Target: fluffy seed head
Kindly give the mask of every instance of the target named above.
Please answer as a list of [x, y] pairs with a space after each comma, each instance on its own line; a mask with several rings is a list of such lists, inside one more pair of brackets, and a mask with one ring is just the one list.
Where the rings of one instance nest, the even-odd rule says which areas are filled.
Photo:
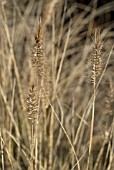
[[32, 119], [32, 120], [36, 119], [37, 111], [38, 104], [37, 103], [37, 90], [35, 86], [34, 85], [34, 84], [30, 87], [29, 92], [27, 99], [27, 107], [28, 119]]
[[98, 29], [95, 33], [95, 43], [93, 52], [91, 60], [92, 64], [92, 74], [91, 79], [93, 84], [95, 85], [98, 81], [99, 78], [101, 74], [102, 66], [102, 51], [103, 45], [101, 43], [100, 36], [100, 32]]

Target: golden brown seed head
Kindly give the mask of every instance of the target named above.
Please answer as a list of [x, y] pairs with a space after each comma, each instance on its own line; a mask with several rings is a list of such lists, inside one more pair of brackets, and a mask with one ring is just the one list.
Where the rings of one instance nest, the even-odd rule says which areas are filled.
[[100, 34], [99, 30], [95, 32], [95, 44], [91, 60], [92, 64], [92, 75], [91, 80], [92, 78], [92, 83], [95, 85], [98, 81], [99, 78], [101, 74], [102, 68], [102, 50], [103, 46], [100, 39]]
[[27, 107], [28, 119], [32, 119], [32, 120], [36, 119], [37, 111], [37, 104], [38, 106], [37, 102], [38, 104], [37, 99], [37, 90], [35, 86], [34, 85], [34, 84], [30, 87], [29, 92], [27, 99]]

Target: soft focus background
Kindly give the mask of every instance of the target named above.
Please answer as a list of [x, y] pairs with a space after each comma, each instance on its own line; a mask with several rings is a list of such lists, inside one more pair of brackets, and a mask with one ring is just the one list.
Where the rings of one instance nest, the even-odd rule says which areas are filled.
[[[43, 0], [0, 0], [0, 142], [0, 170], [24, 170], [28, 169], [30, 161], [31, 132], [30, 131], [31, 127], [30, 122], [27, 118], [26, 104], [26, 100], [28, 93], [29, 86], [33, 78], [31, 62], [32, 51], [34, 44], [34, 38], [37, 33], [40, 16], [44, 30], [43, 38], [44, 44], [44, 49], [49, 62], [51, 85], [50, 89], [51, 95], [50, 101], [52, 106], [48, 106], [45, 115], [42, 112], [40, 126], [38, 134], [39, 141], [38, 154], [38, 170], [45, 170], [85, 170], [87, 165], [91, 118], [92, 101], [91, 100], [93, 92], [91, 77], [92, 72], [91, 57], [95, 43], [94, 34], [96, 29], [100, 29], [101, 34], [100, 37], [103, 45], [102, 56], [102, 67], [105, 71], [102, 79], [96, 93], [95, 110], [95, 116], [92, 147], [89, 170], [114, 170], [114, 143], [113, 139], [114, 129], [113, 121], [114, 113], [114, 52], [112, 48], [114, 41], [114, 1], [104, 0]], [[69, 143], [68, 136], [74, 148], [81, 167], [77, 166], [77, 161]], [[56, 119], [55, 112], [60, 120]], [[45, 122], [41, 122], [45, 116]], [[65, 128], [65, 132], [61, 127]]]

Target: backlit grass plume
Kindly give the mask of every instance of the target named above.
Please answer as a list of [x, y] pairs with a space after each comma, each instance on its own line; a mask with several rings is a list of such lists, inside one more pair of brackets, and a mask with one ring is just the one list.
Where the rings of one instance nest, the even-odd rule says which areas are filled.
[[[31, 60], [32, 66], [35, 85], [32, 85], [32, 87], [30, 87], [29, 98], [27, 101], [28, 110], [31, 110], [31, 114], [29, 111], [28, 115], [32, 117], [32, 112], [35, 116], [36, 114], [36, 108], [41, 107], [37, 105], [43, 102], [43, 106], [45, 105], [46, 107], [46, 97], [47, 97], [51, 96], [49, 95], [50, 87], [49, 88], [50, 82], [50, 75], [48, 60], [45, 54], [43, 39], [43, 30], [40, 21], [38, 32], [36, 36], [35, 37], [35, 42], [32, 53]], [[36, 89], [37, 86], [37, 91]], [[44, 101], [45, 99], [45, 103]], [[39, 101], [41, 102], [38, 102]], [[32, 102], [34, 103], [31, 103]]]
[[92, 73], [91, 80], [92, 78], [92, 83], [94, 86], [95, 87], [96, 87], [96, 83], [97, 83], [100, 77], [102, 69], [102, 50], [103, 46], [101, 42], [100, 35], [100, 30], [96, 30], [95, 33], [95, 41], [94, 48], [91, 60], [92, 64]]
[[30, 87], [27, 99], [27, 105], [28, 119], [32, 119], [32, 120], [36, 119], [37, 111], [37, 107], [38, 103], [37, 98], [37, 90], [35, 86], [34, 85], [34, 84]]
[[[41, 142], [37, 143], [39, 142], [37, 141], [42, 141], [42, 135], [39, 136], [38, 134], [41, 123], [40, 119], [41, 118], [43, 113], [43, 117], [45, 117], [46, 111], [47, 102], [46, 102], [49, 97], [49, 92], [50, 88], [49, 86], [50, 74], [48, 62], [48, 59], [45, 54], [44, 45], [43, 40], [44, 42], [43, 34], [44, 34], [42, 26], [40, 20], [39, 28], [36, 36], [35, 37], [35, 42], [32, 53], [31, 60], [32, 68], [33, 72], [33, 82], [34, 82], [30, 87], [30, 88], [27, 100], [27, 104], [28, 118], [31, 119], [32, 124], [31, 125], [31, 138], [32, 142], [31, 149], [31, 159], [32, 159], [30, 167], [31, 169], [31, 167], [36, 170], [37, 168], [38, 150], [38, 146], [40, 149], [40, 152], [42, 149]], [[42, 155], [41, 152], [39, 154], [39, 167], [41, 164], [41, 159]], [[35, 157], [35, 161], [34, 162], [33, 157]], [[35, 144], [34, 142], [35, 140]]]
[[94, 121], [95, 114], [95, 110], [96, 94], [96, 87], [98, 82], [101, 75], [102, 67], [102, 50], [103, 44], [102, 46], [101, 39], [100, 30], [96, 30], [95, 33], [95, 42], [93, 51], [91, 59], [92, 65], [92, 74], [91, 78], [93, 86], [93, 98], [92, 107], [91, 122], [90, 136], [89, 147], [89, 151], [87, 165], [86, 170], [89, 170], [90, 159], [92, 147], [93, 137]]

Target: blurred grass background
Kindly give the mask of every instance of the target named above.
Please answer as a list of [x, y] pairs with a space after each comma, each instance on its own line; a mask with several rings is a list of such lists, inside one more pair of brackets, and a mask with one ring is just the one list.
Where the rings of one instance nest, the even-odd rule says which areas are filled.
[[[111, 50], [114, 43], [114, 1], [102, 0], [85, 1], [83, 0], [49, 0], [31, 0], [22, 0], [24, 1], [16, 0], [4, 1], [0, 0], [0, 5], [0, 142], [1, 140], [0, 148], [1, 152], [0, 157], [0, 169], [4, 170], [23, 170], [28, 169], [30, 161], [31, 131], [30, 123], [27, 118], [26, 105], [26, 101], [29, 85], [33, 78], [31, 60], [32, 51], [34, 44], [34, 37], [37, 33], [40, 16], [45, 29], [43, 37], [44, 41], [45, 52], [50, 64], [51, 76], [52, 81], [50, 90], [52, 98], [51, 103], [54, 109], [50, 106], [46, 109], [45, 116], [41, 114], [41, 121], [45, 117], [45, 123], [41, 123], [38, 135], [42, 132], [42, 137], [41, 141], [42, 145], [41, 150], [38, 149], [38, 169], [67, 170], [78, 170], [77, 161], [66, 136], [55, 116], [52, 117], [53, 112], [55, 111], [67, 133], [75, 149], [81, 170], [85, 170], [87, 165], [88, 151], [90, 130], [91, 118], [91, 112], [92, 104], [91, 99], [92, 95], [91, 74], [92, 69], [91, 62], [91, 55], [95, 43], [94, 38], [94, 33], [96, 28], [100, 28], [101, 32], [101, 37], [103, 45], [102, 58], [102, 68], [104, 69], [107, 62], [107, 66], [104, 74], [96, 93], [95, 116], [92, 150], [90, 160], [90, 170], [114, 170], [114, 147], [113, 136], [114, 132], [113, 128], [114, 100], [114, 52]], [[44, 134], [44, 129], [46, 129], [46, 134]], [[108, 60], [109, 54], [110, 55], [109, 62]], [[42, 154], [41, 160], [39, 159]]]

